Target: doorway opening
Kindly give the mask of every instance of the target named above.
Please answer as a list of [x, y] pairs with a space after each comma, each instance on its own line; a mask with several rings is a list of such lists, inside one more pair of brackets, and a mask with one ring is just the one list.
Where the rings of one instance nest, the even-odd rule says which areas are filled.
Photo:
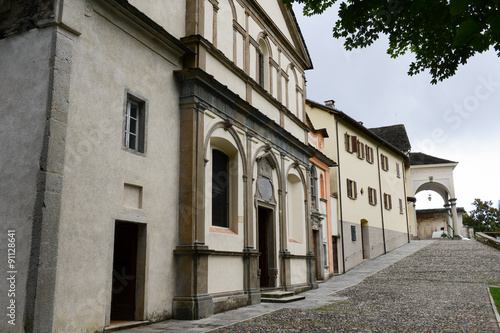
[[263, 289], [276, 287], [276, 275], [277, 271], [276, 269], [274, 252], [273, 211], [272, 209], [262, 207], [258, 207], [258, 251], [261, 253], [259, 257], [259, 268], [261, 273], [260, 280], [260, 287]]
[[363, 259], [370, 259], [370, 249], [369, 234], [369, 230], [368, 221], [362, 218], [361, 223], [361, 233], [362, 247]]
[[113, 253], [112, 288], [110, 319], [110, 324], [112, 325], [124, 322], [142, 320], [144, 315], [145, 261], [146, 227], [140, 224], [118, 221], [116, 221], [114, 238]]
[[319, 247], [321, 243], [319, 237], [320, 239], [320, 234], [318, 230], [313, 230], [313, 244], [315, 259], [315, 276], [316, 280], [323, 280], [323, 278], [321, 272], [321, 267], [320, 263], [321, 257], [321, 251], [320, 247]]
[[339, 272], [338, 253], [338, 237], [334, 236], [332, 236], [332, 246], [333, 254], [332, 252], [333, 266], [333, 272], [334, 274], [338, 274]]

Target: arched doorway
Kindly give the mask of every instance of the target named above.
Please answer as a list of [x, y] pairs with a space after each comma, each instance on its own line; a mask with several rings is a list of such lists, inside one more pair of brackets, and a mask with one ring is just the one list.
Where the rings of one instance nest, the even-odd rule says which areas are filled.
[[[410, 162], [411, 166], [410, 170], [413, 190], [413, 197], [422, 192], [426, 194], [423, 199], [420, 194], [419, 199], [413, 201], [414, 224], [411, 229], [412, 236], [423, 238], [431, 238], [435, 228], [444, 228], [450, 236], [458, 236], [462, 227], [458, 220], [455, 191], [453, 177], [453, 171], [459, 163], [420, 153], [410, 153]], [[434, 197], [434, 202], [438, 202], [443, 205], [431, 213], [442, 214], [437, 217], [420, 224], [417, 218], [417, 209], [430, 207], [423, 204], [426, 200], [433, 200]], [[443, 200], [435, 200], [439, 198]]]

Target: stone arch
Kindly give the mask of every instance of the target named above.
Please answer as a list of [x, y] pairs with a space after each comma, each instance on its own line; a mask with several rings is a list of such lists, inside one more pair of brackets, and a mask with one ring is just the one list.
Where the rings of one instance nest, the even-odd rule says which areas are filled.
[[204, 158], [205, 164], [207, 161], [207, 151], [208, 145], [211, 139], [213, 134], [217, 129], [224, 128], [232, 137], [234, 139], [237, 146], [238, 154], [240, 156], [242, 163], [243, 175], [247, 175], [247, 168], [246, 157], [244, 147], [236, 131], [233, 127], [232, 123], [228, 120], [222, 121], [215, 124], [210, 128], [206, 135], [204, 145]]

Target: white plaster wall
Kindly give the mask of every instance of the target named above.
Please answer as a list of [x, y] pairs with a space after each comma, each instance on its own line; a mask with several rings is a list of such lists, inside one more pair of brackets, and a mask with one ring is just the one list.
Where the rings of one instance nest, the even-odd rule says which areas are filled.
[[[217, 48], [223, 52], [229, 59], [233, 60], [233, 14], [229, 2], [231, 0], [219, 0], [219, 10], [217, 14]], [[206, 7], [212, 5], [207, 1]]]
[[214, 293], [234, 291], [239, 291], [243, 290], [243, 283], [244, 279], [243, 274], [244, 267], [242, 257], [213, 256], [209, 256], [208, 261], [208, 293]]
[[300, 141], [305, 143], [305, 134], [306, 132], [296, 123], [290, 119], [288, 115], [285, 115], [284, 120], [284, 128], [295, 137]]
[[[384, 172], [381, 168], [381, 175], [382, 191], [391, 195], [392, 199], [392, 209], [388, 210], [384, 208], [384, 226], [386, 230], [390, 230], [402, 233], [407, 233], [406, 206], [406, 199], [403, 174], [402, 167], [403, 169], [403, 158], [382, 146], [378, 154], [383, 154], [388, 157], [389, 170]], [[399, 211], [399, 199], [402, 199], [403, 213], [402, 215]], [[400, 167], [400, 177], [397, 176], [396, 163], [399, 163]], [[383, 200], [381, 204], [383, 205]]]
[[[239, 95], [242, 99], [246, 100], [246, 85], [239, 77], [235, 75], [217, 59], [213, 58], [211, 55], [207, 55], [207, 61], [206, 65], [208, 73], [213, 74], [217, 81], [231, 88], [231, 91]], [[229, 58], [232, 59], [232, 57]]]
[[[172, 71], [181, 68], [176, 59], [160, 49], [152, 50], [122, 31], [131, 28], [127, 26], [118, 27], [95, 13], [87, 19], [86, 28], [76, 41], [71, 86], [71, 94], [66, 147], [66, 154], [57, 278], [54, 314], [56, 332], [75, 332], [103, 329], [110, 308], [113, 234], [115, 219], [143, 223], [147, 227], [146, 274], [146, 318], [153, 320], [170, 316], [175, 281], [173, 250], [177, 244], [179, 127], [178, 92]], [[146, 150], [145, 157], [123, 150], [123, 125], [126, 88], [146, 99], [148, 104]], [[142, 209], [123, 206], [124, 182], [143, 187]]]
[[[204, 25], [204, 36], [209, 42], [214, 43], [214, 6], [213, 5], [209, 0], [205, 0]], [[216, 23], [218, 20], [215, 21]]]
[[293, 285], [307, 283], [307, 260], [305, 259], [292, 259], [290, 263], [291, 275], [291, 284]]
[[[33, 216], [37, 187], [37, 178], [43, 141], [47, 108], [47, 102], [49, 83], [49, 63], [52, 41], [52, 29], [35, 29], [18, 35], [14, 35], [0, 40], [0, 101], [1, 99], [0, 113], [3, 117], [0, 127], [0, 156], [0, 167], [2, 179], [0, 186], [1, 199], [0, 204], [1, 217], [0, 232], [3, 238], [0, 244], [0, 250], [4, 257], [0, 262], [0, 268], [4, 275], [0, 283], [0, 302], [3, 314], [0, 324], [0, 332], [23, 332], [23, 320], [30, 253]], [[7, 309], [10, 299], [7, 292], [9, 288], [6, 272], [12, 270], [7, 267], [7, 230], [15, 230], [16, 260], [15, 268], [17, 272], [16, 283], [16, 326], [8, 325]]]
[[180, 38], [185, 36], [185, 26], [186, 6], [186, 2], [181, 0], [175, 0], [166, 2], [163, 0], [150, 0], [146, 1], [140, 0], [129, 0], [130, 3], [136, 7], [174, 36]]
[[259, 3], [270, 17], [272, 17], [274, 23], [280, 30], [293, 46], [293, 43], [290, 32], [289, 32], [285, 21], [280, 8], [283, 5], [279, 3], [281, 2], [271, 0], [271, 1], [265, 0], [267, 1], [259, 1]]
[[280, 111], [272, 104], [265, 98], [257, 92], [253, 91], [252, 100], [252, 105], [257, 108], [261, 112], [278, 124], [280, 123]]
[[[380, 191], [378, 179], [378, 172], [376, 160], [376, 146], [378, 145], [365, 135], [342, 122], [339, 122], [339, 141], [340, 165], [342, 196], [342, 212], [344, 220], [359, 224], [362, 219], [366, 219], [371, 227], [381, 227], [380, 205], [382, 204], [380, 198]], [[344, 132], [352, 136], [357, 136], [358, 140], [368, 145], [374, 149], [374, 155], [375, 163], [370, 163], [363, 159], [358, 158], [356, 153], [350, 153], [345, 148]], [[357, 182], [357, 199], [352, 199], [347, 196], [347, 178]], [[368, 187], [377, 189], [377, 206], [371, 205], [368, 200]], [[360, 191], [363, 190], [363, 195]], [[325, 149], [327, 144], [325, 142]]]

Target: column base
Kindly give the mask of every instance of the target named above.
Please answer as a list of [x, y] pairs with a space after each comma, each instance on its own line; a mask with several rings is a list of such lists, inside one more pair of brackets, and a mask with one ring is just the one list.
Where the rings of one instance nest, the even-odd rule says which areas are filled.
[[173, 314], [174, 318], [182, 320], [195, 320], [205, 318], [214, 315], [214, 309], [212, 297], [209, 295], [200, 295], [202, 296], [180, 297], [175, 297], [173, 301]]

